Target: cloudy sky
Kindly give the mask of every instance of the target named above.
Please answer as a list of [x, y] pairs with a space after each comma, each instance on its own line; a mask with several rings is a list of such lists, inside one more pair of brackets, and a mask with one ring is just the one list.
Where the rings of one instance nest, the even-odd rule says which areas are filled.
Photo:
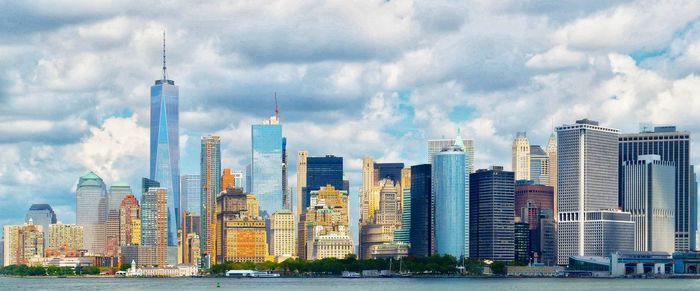
[[[160, 75], [162, 30], [167, 31], [168, 74], [180, 87], [182, 173], [199, 173], [199, 138], [206, 134], [222, 135], [223, 166], [243, 170], [250, 156], [250, 125], [273, 114], [276, 91], [292, 164], [297, 150], [306, 149], [314, 156], [333, 154], [345, 157], [345, 169], [354, 190], [360, 183], [361, 158], [368, 154], [380, 161], [413, 164], [427, 162], [425, 139], [453, 135], [459, 126], [465, 138], [475, 139], [477, 168], [497, 164], [510, 168], [510, 145], [516, 131], [527, 131], [532, 144], [544, 144], [553, 126], [587, 117], [629, 133], [637, 130], [639, 122], [674, 124], [696, 136], [700, 131], [700, 43], [700, 1], [525, 1], [521, 0], [455, 1], [280, 1], [199, 1], [195, 4], [176, 1], [0, 1], [0, 224], [20, 223], [31, 203], [51, 203], [62, 222], [74, 222], [75, 186], [78, 176], [92, 169], [109, 184], [125, 180], [138, 188], [138, 178], [148, 175], [148, 148], [149, 88]], [[698, 145], [693, 142], [692, 163], [698, 163]], [[295, 184], [295, 170], [290, 170], [290, 184]]]

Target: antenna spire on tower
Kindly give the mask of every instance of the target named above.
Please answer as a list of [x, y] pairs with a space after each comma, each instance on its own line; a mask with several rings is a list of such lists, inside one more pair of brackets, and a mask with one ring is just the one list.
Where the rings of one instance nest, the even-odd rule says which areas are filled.
[[279, 119], [279, 112], [277, 98], [276, 92], [274, 93], [275, 103], [275, 117], [278, 121]]
[[163, 82], [165, 83], [167, 79], [166, 57], [166, 47], [165, 36], [165, 32], [163, 29], [163, 68], [162, 66]]

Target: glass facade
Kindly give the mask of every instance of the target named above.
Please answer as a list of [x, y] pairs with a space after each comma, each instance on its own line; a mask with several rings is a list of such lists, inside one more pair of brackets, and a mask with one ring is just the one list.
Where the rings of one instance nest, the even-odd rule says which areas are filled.
[[201, 208], [201, 182], [200, 175], [181, 175], [181, 206], [184, 212], [188, 212], [194, 215], [199, 215]]
[[432, 250], [433, 233], [431, 219], [431, 164], [422, 164], [411, 167], [410, 210], [410, 242], [411, 246], [409, 250], [410, 254], [416, 256], [431, 256]]
[[282, 127], [280, 124], [257, 124], [252, 126], [252, 140], [251, 189], [251, 193], [255, 194], [259, 201], [261, 215], [268, 216], [278, 210], [283, 208], [283, 184], [282, 186], [283, 162], [282, 157], [283, 153], [282, 146], [283, 148]]
[[530, 244], [530, 232], [528, 223], [519, 222], [514, 224], [514, 234], [515, 256], [514, 254], [515, 261], [524, 264], [529, 263]]
[[343, 158], [330, 155], [323, 157], [307, 157], [306, 185], [302, 199], [302, 209], [309, 207], [311, 191], [319, 190], [323, 186], [332, 185], [335, 189], [344, 190], [349, 190], [344, 188], [343, 179]]
[[448, 254], [458, 258], [469, 255], [469, 178], [467, 157], [460, 147], [454, 146], [434, 155], [432, 171], [433, 193], [433, 203], [432, 201], [435, 242], [435, 254]]
[[512, 261], [514, 257], [514, 220], [515, 172], [503, 171], [501, 166], [490, 170], [481, 169], [470, 175], [469, 193], [470, 233], [470, 258], [487, 259], [502, 261]]
[[390, 179], [395, 182], [401, 182], [401, 171], [404, 167], [404, 163], [375, 163], [374, 166], [375, 171], [378, 173], [378, 180], [386, 179]]
[[44, 249], [48, 246], [49, 238], [49, 224], [55, 224], [57, 221], [56, 215], [50, 205], [46, 204], [32, 204], [25, 217], [25, 221], [27, 224], [31, 218], [33, 225], [41, 225], [44, 236]]
[[93, 172], [90, 172], [79, 178], [76, 193], [76, 224], [84, 226], [84, 247], [90, 252], [94, 254], [103, 254], [104, 250], [104, 235], [106, 216], [106, 187], [102, 179]]
[[167, 204], [167, 214], [168, 246], [177, 246], [177, 232], [180, 222], [180, 192], [179, 185], [180, 181], [179, 164], [180, 155], [179, 150], [179, 89], [172, 80], [157, 80], [151, 88], [151, 100], [150, 139], [150, 178], [159, 182], [161, 186], [168, 189]]

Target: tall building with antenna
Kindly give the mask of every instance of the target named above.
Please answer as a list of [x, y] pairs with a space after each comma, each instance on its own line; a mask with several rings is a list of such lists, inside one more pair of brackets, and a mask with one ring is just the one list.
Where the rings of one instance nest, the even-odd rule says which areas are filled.
[[264, 121], [260, 124], [254, 124], [251, 128], [251, 138], [252, 144], [251, 159], [250, 192], [256, 195], [260, 203], [260, 210], [261, 216], [267, 216], [284, 207], [284, 187], [287, 183], [283, 183], [285, 170], [284, 167], [285, 142], [282, 134], [282, 126], [279, 122], [279, 110], [275, 105], [275, 115]]
[[165, 49], [165, 31], [163, 37], [163, 55], [162, 78], [158, 80], [151, 86], [150, 121], [150, 178], [159, 182], [162, 187], [167, 189], [167, 246], [176, 248], [177, 242], [177, 232], [180, 220], [180, 171], [179, 162], [180, 158], [179, 135], [179, 89], [172, 80], [168, 79], [167, 73]]

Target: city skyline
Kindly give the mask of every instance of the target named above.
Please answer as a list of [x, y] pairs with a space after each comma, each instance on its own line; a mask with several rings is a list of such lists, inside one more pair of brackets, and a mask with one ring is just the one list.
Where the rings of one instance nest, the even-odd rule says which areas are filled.
[[[573, 7], [579, 17], [564, 11], [533, 27], [510, 32], [510, 25], [538, 18], [536, 12], [513, 8], [523, 19], [498, 17], [491, 31], [510, 35], [518, 32], [534, 39], [532, 46], [526, 45], [524, 37], [505, 42], [464, 29], [487, 22], [477, 17], [463, 19], [454, 15], [493, 14], [500, 10], [485, 3], [471, 8], [416, 5], [371, 3], [363, 5], [389, 24], [378, 32], [397, 42], [375, 43], [367, 28], [352, 38], [360, 48], [347, 52], [324, 41], [309, 47], [271, 32], [260, 33], [263, 37], [274, 38], [291, 49], [284, 52], [266, 49], [269, 39], [245, 44], [236, 41], [246, 35], [256, 36], [257, 28], [245, 25], [240, 31], [210, 30], [207, 23], [193, 24], [191, 17], [179, 25], [173, 16], [145, 20], [137, 11], [121, 15], [111, 14], [109, 6], [95, 8], [94, 18], [83, 19], [49, 6], [29, 9], [21, 4], [5, 9], [43, 21], [58, 21], [57, 29], [38, 25], [23, 31], [47, 44], [24, 53], [18, 49], [37, 40], [15, 35], [7, 39], [10, 59], [0, 64], [8, 72], [2, 76], [2, 93], [7, 103], [0, 129], [4, 136], [0, 151], [3, 204], [0, 224], [19, 224], [32, 203], [51, 203], [60, 221], [74, 223], [76, 178], [92, 170], [109, 186], [121, 180], [138, 190], [140, 177], [148, 176], [148, 87], [159, 75], [162, 30], [168, 31], [168, 71], [181, 87], [181, 174], [199, 174], [199, 138], [208, 134], [222, 136], [222, 167], [244, 170], [249, 155], [250, 127], [274, 112], [273, 92], [277, 90], [290, 156], [289, 186], [295, 184], [294, 153], [304, 148], [313, 156], [332, 154], [343, 157], [353, 198], [357, 200], [362, 156], [371, 155], [378, 162], [403, 162], [407, 165], [427, 163], [425, 140], [451, 136], [457, 126], [463, 129], [463, 138], [475, 140], [475, 169], [497, 164], [509, 169], [510, 145], [516, 131], [527, 131], [532, 143], [543, 145], [551, 132], [551, 120], [557, 125], [588, 117], [627, 133], [635, 133], [639, 121], [678, 125], [679, 129], [698, 134], [697, 117], [688, 114], [697, 109], [692, 88], [699, 85], [690, 68], [674, 61], [671, 56], [693, 57], [687, 53], [694, 40], [695, 23], [690, 17], [698, 7], [667, 7], [665, 3], [648, 13], [632, 3], [607, 7]], [[590, 19], [618, 23], [620, 13], [645, 22], [667, 21], [658, 14], [682, 11], [662, 32], [628, 43], [618, 43], [612, 36], [586, 46], [580, 30]], [[310, 13], [349, 11], [338, 20], [369, 24], [354, 7], [335, 7], [331, 4]], [[478, 48], [464, 47], [468, 57], [458, 57], [445, 43], [465, 37], [473, 37]], [[501, 59], [493, 68], [479, 62], [467, 69], [469, 57], [483, 56]], [[339, 140], [359, 136], [359, 142], [319, 146], [329, 138]], [[512, 104], [531, 103], [540, 107], [502, 108], [503, 102]], [[311, 26], [311, 37], [333, 39], [317, 28]], [[420, 11], [430, 11], [446, 22], [435, 23]], [[569, 89], [563, 85], [587, 76], [591, 79]], [[441, 54], [460, 61], [456, 67], [447, 66]], [[505, 64], [517, 69], [501, 80]], [[698, 150], [691, 150], [691, 164], [698, 164]], [[59, 45], [64, 41], [85, 43], [79, 47]], [[512, 54], [502, 47], [521, 47], [522, 51]], [[304, 20], [282, 15], [293, 23], [305, 24]], [[416, 76], [425, 70], [435, 71], [434, 76]], [[413, 45], [415, 40], [436, 40], [422, 45]], [[416, 35], [407, 31], [414, 26], [422, 29]], [[545, 36], [571, 35], [552, 41]], [[378, 74], [379, 83], [372, 83], [370, 74]], [[361, 106], [349, 109], [345, 104], [358, 102]], [[194, 9], [201, 13], [208, 12], [205, 7]], [[670, 66], [662, 70], [659, 64], [666, 62]], [[327, 18], [321, 18], [321, 23], [333, 23]], [[318, 80], [318, 88], [307, 88]], [[54, 8], [54, 17], [45, 13]], [[375, 53], [361, 52], [371, 47]], [[268, 74], [277, 78], [257, 78]], [[535, 84], [541, 89], [526, 89]], [[398, 21], [407, 14], [407, 22]], [[498, 49], [487, 53], [492, 45]], [[402, 48], [396, 44], [412, 44]]]

